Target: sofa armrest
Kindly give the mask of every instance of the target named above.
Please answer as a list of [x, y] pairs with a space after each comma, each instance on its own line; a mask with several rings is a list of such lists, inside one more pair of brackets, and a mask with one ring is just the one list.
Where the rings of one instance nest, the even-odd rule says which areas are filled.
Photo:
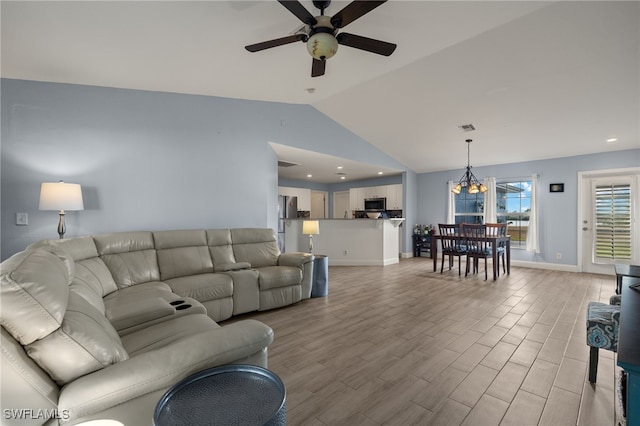
[[159, 318], [175, 314], [176, 310], [167, 300], [159, 297], [152, 297], [152, 298], [137, 300], [134, 302], [108, 306], [105, 314], [107, 318], [116, 330], [122, 330], [137, 325], [149, 322]]
[[314, 258], [313, 254], [301, 252], [287, 252], [280, 255], [278, 259], [278, 265], [283, 266], [294, 266], [301, 267], [306, 263], [312, 262]]
[[[273, 332], [271, 328], [257, 320], [244, 320], [181, 339], [159, 349], [147, 352], [79, 378], [65, 386], [60, 393], [58, 411], [68, 413], [70, 421], [89, 417], [99, 412], [108, 410], [121, 404], [126, 404], [137, 398], [144, 402], [145, 395], [160, 391], [164, 392], [180, 380], [192, 374], [205, 369], [234, 362], [264, 350], [273, 340]], [[151, 419], [157, 400], [151, 406], [137, 407], [148, 411], [148, 418]]]

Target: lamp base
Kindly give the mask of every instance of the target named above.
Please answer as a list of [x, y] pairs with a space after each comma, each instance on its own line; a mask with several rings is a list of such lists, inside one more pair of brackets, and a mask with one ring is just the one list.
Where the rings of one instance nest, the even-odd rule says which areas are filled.
[[62, 209], [59, 214], [60, 218], [58, 226], [57, 231], [59, 235], [59, 239], [63, 239], [64, 235], [66, 231], [66, 227], [64, 219], [65, 213]]
[[309, 253], [313, 254], [313, 243], [312, 236], [310, 233], [309, 238]]

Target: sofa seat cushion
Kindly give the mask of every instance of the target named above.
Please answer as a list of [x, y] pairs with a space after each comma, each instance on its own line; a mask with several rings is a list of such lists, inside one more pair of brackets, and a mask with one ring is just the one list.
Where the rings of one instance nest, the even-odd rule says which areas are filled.
[[128, 355], [123, 346], [117, 333], [105, 316], [80, 295], [72, 292], [69, 295], [69, 304], [60, 328], [49, 335], [30, 344], [25, 347], [28, 355], [33, 359], [61, 386], [79, 377], [100, 369], [108, 365], [128, 359]]
[[[185, 338], [204, 332], [219, 328], [218, 324], [206, 315], [186, 315], [174, 319], [150, 326], [122, 337], [122, 344], [132, 358], [141, 354], [168, 346]], [[183, 347], [184, 352], [189, 352], [189, 347]]]
[[143, 300], [148, 298], [161, 297], [170, 302], [179, 299], [179, 297], [173, 293], [170, 286], [163, 282], [155, 281], [157, 282], [150, 282], [129, 287], [123, 288], [104, 297], [103, 299], [107, 316], [108, 318], [110, 309], [114, 309], [118, 305], [129, 304], [138, 300]]
[[300, 268], [291, 266], [270, 266], [268, 267], [263, 267], [258, 269], [259, 273], [259, 287], [261, 291], [281, 287], [285, 287], [293, 285], [300, 285], [302, 280], [303, 274], [302, 270]]
[[220, 273], [209, 273], [171, 279], [166, 281], [175, 294], [185, 297], [190, 297], [202, 302], [232, 297], [233, 293], [233, 281], [229, 275]]

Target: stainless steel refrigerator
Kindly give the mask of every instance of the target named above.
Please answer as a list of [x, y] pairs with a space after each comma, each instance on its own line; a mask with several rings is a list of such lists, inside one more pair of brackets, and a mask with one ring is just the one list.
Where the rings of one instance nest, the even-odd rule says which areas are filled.
[[278, 198], [278, 241], [279, 247], [281, 252], [285, 253], [285, 219], [292, 219], [297, 218], [297, 197], [293, 196], [284, 196], [280, 195]]

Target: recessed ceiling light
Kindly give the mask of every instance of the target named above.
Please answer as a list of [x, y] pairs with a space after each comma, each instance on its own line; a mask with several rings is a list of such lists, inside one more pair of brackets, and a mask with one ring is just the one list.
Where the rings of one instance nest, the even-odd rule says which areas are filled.
[[313, 94], [314, 93], [316, 89], [312, 87], [310, 88], [305, 89], [309, 94]]
[[346, 176], [340, 176], [341, 181], [342, 180], [345, 180], [346, 178]]
[[344, 167], [340, 165], [338, 166], [337, 167], [338, 170], [342, 170], [343, 168]]
[[312, 174], [307, 174], [307, 178], [311, 178], [312, 176]]
[[617, 142], [617, 138], [616, 137], [613, 137], [606, 139], [606, 142], [609, 143], [613, 143]]
[[381, 171], [378, 171], [377, 173], [378, 175], [382, 175], [385, 173]]

